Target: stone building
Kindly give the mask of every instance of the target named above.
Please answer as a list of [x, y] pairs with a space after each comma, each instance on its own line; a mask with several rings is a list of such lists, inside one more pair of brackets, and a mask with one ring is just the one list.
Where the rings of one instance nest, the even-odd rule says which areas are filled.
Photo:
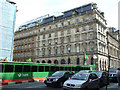
[[[14, 61], [26, 62], [27, 58], [31, 58], [32, 62], [42, 63], [65, 64], [83, 65], [84, 64], [96, 65], [96, 69], [103, 70], [105, 70], [108, 66], [108, 59], [107, 38], [106, 31], [107, 33], [106, 21], [104, 17], [104, 13], [99, 11], [97, 8], [97, 4], [95, 3], [92, 3], [85, 5], [63, 12], [63, 15], [57, 16], [51, 16], [47, 15], [30, 21], [26, 23], [19, 27], [19, 30], [15, 32], [14, 49]], [[117, 54], [118, 56], [118, 48], [116, 48], [115, 51], [116, 59], [118, 59]], [[89, 59], [87, 60], [85, 59], [85, 55], [87, 55]]]

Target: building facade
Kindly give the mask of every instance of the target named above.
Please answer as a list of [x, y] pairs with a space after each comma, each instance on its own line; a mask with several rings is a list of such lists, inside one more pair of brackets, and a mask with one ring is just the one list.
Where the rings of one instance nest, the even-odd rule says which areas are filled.
[[[49, 16], [41, 19], [37, 19], [23, 25], [19, 27], [19, 30], [15, 32], [15, 38], [14, 43], [15, 41], [14, 48], [14, 61], [26, 62], [27, 58], [31, 58], [32, 62], [43, 63], [65, 64], [69, 64], [80, 65], [87, 64], [96, 65], [96, 69], [103, 70], [107, 69], [108, 67], [108, 55], [107, 42], [107, 38], [106, 31], [107, 33], [106, 21], [104, 17], [104, 13], [99, 11], [97, 8], [97, 4], [93, 3], [89, 3], [91, 4], [84, 5], [80, 7], [76, 8], [63, 12], [63, 15], [57, 17], [53, 16]], [[88, 59], [86, 60], [84, 55], [88, 55]], [[118, 48], [117, 50], [114, 52], [117, 52]]]
[[13, 50], [14, 36], [14, 28], [15, 22], [16, 12], [16, 8], [15, 3], [7, 0], [0, 0], [0, 59], [5, 59], [7, 56], [8, 61], [12, 61], [13, 57]]

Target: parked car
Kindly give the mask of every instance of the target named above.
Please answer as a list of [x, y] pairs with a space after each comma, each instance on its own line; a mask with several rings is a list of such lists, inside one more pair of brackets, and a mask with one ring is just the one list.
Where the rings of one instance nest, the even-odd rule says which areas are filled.
[[109, 71], [109, 80], [113, 82], [117, 82], [117, 71], [116, 73], [117, 69], [118, 68], [110, 68]]
[[78, 72], [85, 73], [89, 73], [93, 71], [89, 70], [81, 70]]
[[63, 87], [64, 90], [71, 89], [85, 89], [85, 90], [89, 88], [93, 88], [91, 89], [96, 88], [94, 89], [99, 88], [99, 81], [98, 76], [94, 73], [77, 73], [75, 74], [68, 80], [64, 82]]
[[109, 84], [108, 72], [104, 71], [95, 71], [91, 72], [94, 73], [98, 76], [99, 80], [99, 83], [100, 87], [104, 86]]
[[71, 71], [57, 71], [50, 76], [45, 79], [44, 82], [47, 86], [61, 87], [62, 87], [64, 82], [68, 79], [70, 78], [68, 77], [70, 77], [75, 73]]

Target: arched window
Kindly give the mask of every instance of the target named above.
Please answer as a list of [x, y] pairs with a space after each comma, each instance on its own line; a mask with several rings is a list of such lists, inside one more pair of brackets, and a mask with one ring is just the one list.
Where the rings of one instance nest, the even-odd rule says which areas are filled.
[[54, 64], [58, 64], [58, 61], [56, 60], [55, 59]]
[[61, 64], [66, 64], [66, 62], [63, 58], [61, 61]]
[[40, 63], [40, 61], [35, 62], [38, 63]]
[[77, 65], [80, 64], [80, 61], [78, 57], [77, 60]]
[[49, 60], [48, 63], [51, 63], [51, 60]]
[[44, 59], [42, 62], [42, 63], [46, 63]]

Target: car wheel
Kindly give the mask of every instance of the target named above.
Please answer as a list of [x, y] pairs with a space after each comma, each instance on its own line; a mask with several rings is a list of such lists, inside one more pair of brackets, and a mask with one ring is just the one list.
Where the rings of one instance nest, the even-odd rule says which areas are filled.
[[87, 85], [83, 90], [88, 90], [88, 89]]
[[63, 82], [60, 82], [59, 87], [63, 87]]

